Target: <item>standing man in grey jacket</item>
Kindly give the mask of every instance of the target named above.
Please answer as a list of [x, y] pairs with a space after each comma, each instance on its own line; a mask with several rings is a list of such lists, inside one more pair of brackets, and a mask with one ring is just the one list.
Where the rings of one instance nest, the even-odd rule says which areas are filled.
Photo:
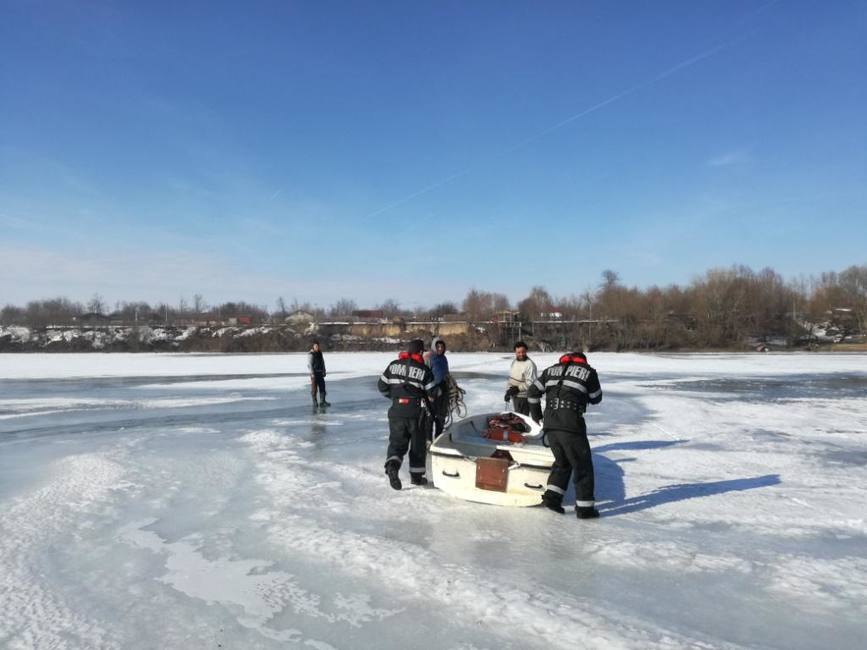
[[504, 398], [504, 402], [512, 401], [514, 412], [525, 415], [531, 414], [527, 396], [528, 387], [537, 379], [537, 369], [535, 364], [527, 355], [527, 344], [523, 341], [517, 341], [514, 346], [515, 358], [511, 363], [510, 374], [507, 384], [507, 390]]

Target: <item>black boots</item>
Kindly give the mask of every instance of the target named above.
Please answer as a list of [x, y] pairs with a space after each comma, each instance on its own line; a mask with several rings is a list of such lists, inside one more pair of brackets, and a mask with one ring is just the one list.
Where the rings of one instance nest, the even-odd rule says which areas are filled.
[[[385, 473], [387, 476], [391, 487], [396, 490], [402, 490], [402, 484], [399, 475], [400, 464], [392, 460], [385, 464]], [[428, 481], [423, 474], [415, 473], [410, 473], [410, 476], [412, 485], [422, 487], [428, 485]]]
[[543, 495], [542, 500], [542, 504], [547, 508], [551, 510], [560, 514], [565, 514], [565, 510], [562, 506], [560, 501]]
[[561, 506], [551, 502], [543, 501], [543, 505], [547, 508], [559, 514], [565, 514], [565, 509]]
[[[542, 497], [542, 504], [547, 508], [559, 514], [565, 514], [565, 510], [562, 506], [562, 498], [558, 498], [546, 492]], [[584, 507], [576, 506], [575, 511], [578, 519], [592, 519], [600, 517], [599, 511], [594, 506]]]
[[390, 485], [394, 490], [402, 490], [402, 484], [398, 474], [399, 470], [399, 465], [392, 461], [385, 464], [385, 472], [389, 480]]
[[578, 519], [591, 519], [600, 517], [600, 513], [596, 508], [592, 506], [588, 507], [576, 507], [576, 514]]
[[325, 400], [325, 394], [323, 394], [321, 400], [320, 405], [323, 407], [330, 407], [331, 403]]

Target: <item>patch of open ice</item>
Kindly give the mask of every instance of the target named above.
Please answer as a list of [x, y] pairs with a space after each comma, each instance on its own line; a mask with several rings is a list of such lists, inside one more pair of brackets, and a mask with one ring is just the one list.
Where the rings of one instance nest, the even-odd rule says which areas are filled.
[[80, 613], [74, 603], [66, 601], [52, 588], [51, 583], [42, 572], [40, 558], [56, 544], [61, 544], [72, 535], [80, 534], [84, 531], [81, 515], [98, 516], [104, 503], [121, 483], [123, 472], [121, 466], [99, 454], [85, 454], [67, 457], [46, 470], [47, 481], [44, 486], [11, 500], [0, 502], [0, 644], [10, 648], [75, 648], [114, 645], [111, 634], [99, 623]]
[[272, 570], [273, 562], [256, 559], [232, 559], [224, 557], [211, 560], [204, 557], [195, 541], [182, 540], [168, 543], [155, 533], [144, 529], [156, 522], [148, 520], [130, 523], [119, 530], [118, 539], [128, 544], [165, 556], [166, 573], [157, 579], [189, 597], [226, 606], [238, 606], [244, 613], [236, 617], [239, 623], [271, 639], [289, 642], [323, 643], [312, 639], [304, 639], [304, 635], [297, 629], [275, 629], [269, 625], [274, 616], [287, 608], [299, 616], [323, 619], [330, 623], [342, 621], [356, 627], [365, 622], [382, 620], [399, 613], [399, 609], [389, 610], [370, 606], [368, 597], [362, 594], [334, 594], [334, 613], [323, 610], [320, 596], [303, 589], [292, 575], [280, 570]]

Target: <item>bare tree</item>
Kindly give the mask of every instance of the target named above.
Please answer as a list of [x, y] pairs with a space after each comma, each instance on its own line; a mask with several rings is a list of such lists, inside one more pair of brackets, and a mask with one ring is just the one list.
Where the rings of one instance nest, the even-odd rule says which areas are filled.
[[147, 302], [121, 302], [116, 314], [124, 322], [137, 324], [141, 321], [145, 322], [151, 319], [153, 310]]
[[386, 317], [392, 317], [399, 316], [401, 313], [400, 307], [398, 302], [393, 299], [388, 299], [381, 303], [377, 308], [382, 311]]
[[511, 308], [510, 302], [507, 296], [503, 294], [499, 293], [493, 293], [493, 313], [510, 310]]
[[467, 294], [463, 301], [462, 306], [463, 310], [471, 321], [479, 321], [484, 319], [485, 312], [487, 311], [487, 294], [478, 290], [473, 287]]
[[87, 310], [92, 313], [100, 314], [104, 314], [106, 310], [106, 304], [104, 299], [99, 293], [95, 293], [91, 299], [87, 304]]
[[0, 325], [8, 326], [15, 325], [23, 325], [26, 323], [25, 314], [25, 310], [19, 307], [7, 303], [0, 312]]
[[[27, 304], [25, 309], [18, 312], [21, 316], [19, 324], [26, 325], [36, 328], [44, 327], [48, 325], [69, 325], [75, 322], [78, 316], [83, 313], [84, 309], [80, 303], [72, 302], [65, 298], [32, 301]], [[14, 313], [10, 305], [6, 307], [6, 314]]]
[[450, 301], [446, 301], [435, 305], [430, 309], [429, 313], [432, 318], [439, 318], [451, 314], [458, 314], [460, 311], [455, 303]]
[[347, 298], [341, 298], [329, 308], [329, 313], [330, 317], [335, 318], [344, 317], [348, 317], [358, 310], [358, 306], [354, 300]]
[[840, 273], [839, 279], [840, 285], [846, 293], [849, 303], [857, 321], [858, 327], [862, 333], [867, 333], [867, 265], [863, 266], [851, 266]]
[[504, 294], [485, 292], [473, 288], [467, 294], [462, 304], [463, 311], [471, 321], [479, 321], [490, 320], [496, 312], [509, 309], [509, 300]]
[[602, 280], [601, 289], [603, 290], [610, 289], [620, 284], [620, 278], [619, 274], [615, 271], [607, 269], [602, 272]]
[[542, 312], [547, 312], [551, 310], [553, 303], [552, 297], [544, 287], [540, 286], [534, 286], [527, 297], [518, 303], [518, 309], [523, 320], [530, 321], [539, 319]]
[[250, 324], [257, 324], [267, 322], [268, 318], [268, 311], [262, 307], [250, 304], [243, 301], [237, 302], [228, 302], [217, 306], [219, 312], [224, 319], [229, 318], [236, 318], [234, 319], [246, 318], [250, 319]]

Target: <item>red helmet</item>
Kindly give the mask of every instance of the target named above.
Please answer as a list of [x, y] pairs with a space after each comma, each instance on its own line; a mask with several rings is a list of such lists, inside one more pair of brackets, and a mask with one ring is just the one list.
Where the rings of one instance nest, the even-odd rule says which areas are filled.
[[587, 364], [587, 360], [586, 355], [580, 352], [570, 352], [561, 356], [559, 360], [560, 364], [574, 363], [583, 364]]

